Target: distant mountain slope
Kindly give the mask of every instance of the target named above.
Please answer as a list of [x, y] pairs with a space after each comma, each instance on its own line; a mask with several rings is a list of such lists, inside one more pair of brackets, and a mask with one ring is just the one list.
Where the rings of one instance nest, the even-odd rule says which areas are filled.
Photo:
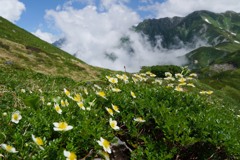
[[240, 43], [240, 14], [230, 11], [223, 13], [219, 14], [207, 11], [196, 11], [185, 17], [162, 18], [160, 19], [149, 19], [145, 20], [141, 23], [136, 26], [136, 31], [141, 32], [147, 35], [153, 44], [156, 43], [156, 37], [159, 36], [162, 38], [162, 45], [166, 48], [170, 48], [173, 46], [177, 46], [181, 47], [183, 45], [195, 45], [200, 40], [206, 41], [207, 43], [212, 45], [216, 45], [223, 42], [227, 42]]
[[69, 54], [54, 46], [42, 40], [37, 37], [13, 24], [0, 16], [0, 66], [20, 69], [29, 69], [46, 74], [60, 76], [66, 76], [72, 78], [76, 80], [89, 79], [95, 78], [102, 72], [105, 70], [99, 68], [88, 65], [82, 61]]
[[[135, 27], [136, 31], [147, 35], [153, 46], [156, 45], [159, 36], [162, 40], [161, 42], [163, 47], [168, 49], [173, 48], [192, 47], [197, 48], [186, 54], [188, 61], [187, 65], [195, 72], [199, 73], [199, 77], [201, 81], [210, 86], [233, 98], [239, 103], [240, 95], [239, 89], [240, 87], [240, 48], [240, 13], [230, 11], [223, 13], [215, 13], [207, 11], [196, 11], [184, 17], [179, 17], [155, 19], [148, 19], [140, 23]], [[200, 41], [205, 42], [205, 44], [198, 45]]]

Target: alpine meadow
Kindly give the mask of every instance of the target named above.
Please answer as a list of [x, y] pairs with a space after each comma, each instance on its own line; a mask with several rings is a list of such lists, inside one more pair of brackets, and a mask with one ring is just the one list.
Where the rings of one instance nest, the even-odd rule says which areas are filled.
[[[178, 58], [186, 58], [185, 64], [181, 66], [171, 65], [164, 65], [142, 66], [139, 72], [132, 73], [101, 68], [90, 65], [57, 47], [42, 40], [0, 16], [0, 146], [0, 158], [6, 160], [24, 160], [28, 159], [41, 160], [62, 160], [66, 159], [73, 160], [101, 159], [124, 160], [154, 159], [158, 160], [173, 159], [177, 160], [198, 159], [240, 159], [240, 67], [240, 14], [230, 11], [223, 13], [215, 13], [207, 11], [196, 11], [184, 17], [180, 17], [153, 19], [147, 19], [130, 29], [147, 38], [153, 47], [157, 47], [159, 35], [161, 39], [161, 46], [167, 49], [180, 49], [185, 46], [194, 49]], [[121, 40], [131, 48], [131, 37], [126, 37]]]

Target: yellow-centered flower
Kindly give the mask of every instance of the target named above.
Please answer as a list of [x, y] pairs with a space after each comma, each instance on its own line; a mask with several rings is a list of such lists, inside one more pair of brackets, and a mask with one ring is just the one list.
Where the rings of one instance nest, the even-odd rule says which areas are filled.
[[112, 88], [112, 91], [115, 92], [120, 92], [122, 91], [118, 88]]
[[71, 98], [70, 91], [68, 91], [65, 87], [64, 89], [64, 93], [70, 98]]
[[117, 127], [117, 121], [116, 120], [112, 120], [112, 118], [110, 118], [109, 121], [109, 123], [112, 129], [113, 128], [115, 130], [119, 130], [120, 129], [118, 125]]
[[101, 91], [95, 93], [97, 94], [97, 95], [105, 99], [107, 99], [106, 96], [105, 92]]
[[169, 72], [165, 72], [165, 76], [168, 77], [172, 77], [172, 74]]
[[62, 111], [58, 103], [55, 103], [54, 106], [54, 108], [58, 114], [62, 114]]
[[73, 152], [68, 151], [64, 150], [64, 155], [66, 158], [66, 160], [77, 160], [77, 157], [75, 153]]
[[179, 78], [178, 80], [181, 84], [182, 83], [186, 82], [186, 79], [182, 77], [183, 78]]
[[136, 96], [134, 92], [132, 90], [130, 93], [133, 98], [136, 98]]
[[61, 122], [57, 123], [59, 122], [55, 122], [53, 123], [54, 127], [54, 129], [53, 127], [54, 131], [67, 131], [73, 129], [73, 126], [68, 125], [66, 122]]
[[114, 84], [118, 83], [118, 79], [116, 78], [111, 77], [111, 78], [108, 79], [109, 82]]
[[10, 153], [16, 153], [19, 151], [15, 151], [17, 150], [12, 146], [5, 144], [1, 144], [1, 147], [5, 150]]
[[39, 137], [35, 137], [32, 133], [32, 138], [35, 143], [40, 147], [40, 149], [44, 150], [44, 148], [42, 146], [44, 145], [43, 140]]
[[87, 88], [84, 88], [84, 92], [87, 96], [89, 94]]
[[197, 74], [196, 73], [192, 73], [188, 76], [193, 77], [197, 77]]
[[19, 111], [17, 111], [13, 113], [12, 116], [11, 121], [14, 123], [18, 124], [19, 122], [22, 118], [22, 117]]
[[77, 102], [77, 105], [83, 110], [85, 110], [84, 103], [82, 102]]
[[183, 75], [180, 73], [176, 73], [175, 76], [177, 78], [183, 78]]
[[74, 101], [79, 102], [83, 100], [82, 96], [79, 94], [75, 94], [75, 96], [73, 98]]
[[114, 111], [118, 112], [119, 113], [120, 113], [119, 108], [118, 106], [111, 104]]
[[110, 115], [113, 116], [113, 110], [111, 108], [105, 107], [105, 108]]
[[100, 140], [101, 141], [97, 141], [99, 145], [103, 147], [104, 151], [110, 153], [111, 154], [110, 142], [105, 139], [101, 137]]
[[194, 87], [196, 86], [192, 83], [188, 83], [187, 86]]
[[133, 121], [140, 122], [145, 122], [145, 121], [142, 117], [138, 117], [133, 119], [135, 120]]
[[183, 92], [183, 88], [180, 86], [176, 86], [174, 90], [181, 92]]

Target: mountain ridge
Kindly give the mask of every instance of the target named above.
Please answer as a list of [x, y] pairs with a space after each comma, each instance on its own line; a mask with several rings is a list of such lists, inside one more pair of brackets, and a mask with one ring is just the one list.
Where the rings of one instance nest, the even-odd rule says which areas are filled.
[[[205, 40], [210, 44], [215, 45], [213, 40], [216, 38], [221, 42], [228, 40], [229, 41], [240, 40], [239, 35], [235, 35], [236, 28], [239, 32], [240, 25], [237, 20], [240, 20], [240, 14], [233, 12], [229, 11], [224, 13], [219, 13], [219, 14], [204, 10], [200, 11], [196, 11], [184, 17], [163, 18], [157, 19], [151, 19], [145, 20], [137, 25], [135, 28], [137, 32], [141, 32], [149, 37], [149, 40], [154, 44], [156, 40], [154, 36], [159, 36], [163, 39], [162, 42], [163, 47], [168, 48], [172, 45], [177, 45], [180, 41], [186, 44], [192, 41], [196, 37]], [[174, 21], [172, 26], [168, 26], [168, 28], [166, 28], [164, 23], [166, 23], [169, 21]], [[231, 21], [233, 25], [229, 26], [227, 21]], [[155, 24], [155, 26], [148, 26], [147, 23]], [[206, 36], [203, 34], [207, 34]], [[170, 24], [172, 23], [167, 23]]]

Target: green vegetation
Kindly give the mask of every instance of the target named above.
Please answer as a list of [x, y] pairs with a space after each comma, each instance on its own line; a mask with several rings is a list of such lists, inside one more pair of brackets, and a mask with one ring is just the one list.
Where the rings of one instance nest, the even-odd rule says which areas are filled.
[[147, 72], [148, 71], [149, 71], [156, 75], [156, 76], [160, 78], [164, 78], [165, 76], [165, 72], [171, 72], [173, 74], [182, 72], [181, 71], [181, 67], [176, 66], [172, 65], [159, 66], [157, 65], [155, 66], [144, 66], [142, 67], [140, 72], [143, 73]]
[[[219, 51], [211, 48], [211, 53], [204, 54], [210, 48], [201, 48], [202, 54], [199, 56], [195, 54], [191, 55], [193, 60], [198, 60], [200, 67], [195, 70], [199, 73], [200, 81], [196, 79], [197, 74], [191, 74], [187, 67], [167, 66], [161, 66], [143, 67], [140, 73], [135, 74], [116, 72], [90, 66], [19, 28], [0, 17], [0, 123], [1, 127], [0, 140], [0, 158], [5, 159], [56, 159], [60, 160], [68, 158], [77, 159], [83, 158], [90, 159], [96, 158], [127, 159], [239, 159], [240, 141], [240, 118], [239, 107], [240, 91], [239, 83], [240, 71], [236, 67], [232, 70], [217, 72], [211, 65], [228, 63], [238, 67], [238, 60], [234, 60], [238, 55], [238, 49], [234, 50], [234, 45], [230, 45], [231, 51], [225, 55], [224, 47]], [[173, 23], [169, 19], [165, 26]], [[222, 56], [228, 57], [223, 62]], [[182, 18], [175, 18], [178, 22]], [[209, 63], [205, 63], [207, 59]]]
[[156, 36], [161, 36], [162, 42], [161, 42], [164, 48], [179, 47], [183, 44], [192, 46], [197, 45], [200, 39], [214, 46], [226, 42], [228, 42], [236, 46], [239, 40], [240, 42], [240, 36], [239, 32], [240, 26], [240, 14], [233, 12], [227, 12], [219, 14], [202, 10], [204, 11], [196, 11], [184, 17], [163, 18], [157, 19], [148, 19], [138, 24], [135, 28], [136, 32], [141, 32], [148, 36], [149, 40], [155, 45], [157, 41]]
[[[176, 76], [167, 75], [167, 77], [175, 78], [175, 80], [159, 79], [154, 78], [154, 74], [147, 72], [147, 74], [121, 75], [114, 75], [108, 76], [100, 81], [85, 81], [78, 82], [74, 81], [69, 78], [48, 76], [43, 74], [25, 70], [12, 70], [8, 68], [1, 68], [0, 71], [1, 82], [0, 113], [1, 115], [0, 122], [3, 127], [1, 131], [0, 138], [1, 143], [15, 147], [18, 153], [9, 153], [1, 148], [0, 153], [7, 159], [65, 159], [63, 152], [64, 150], [74, 152], [78, 158], [90, 157], [88, 158], [100, 157], [103, 149], [98, 143], [101, 137], [110, 142], [112, 154], [109, 156], [115, 158], [122, 155], [127, 159], [176, 159], [177, 157], [183, 159], [191, 159], [195, 158], [202, 159], [235, 159], [239, 158], [240, 140], [238, 134], [240, 132], [238, 116], [232, 106], [224, 106], [211, 92], [200, 95], [201, 85], [185, 68], [180, 75]], [[65, 122], [74, 128], [66, 131], [55, 131], [53, 122]], [[19, 111], [22, 117], [18, 123], [14, 123], [12, 116], [15, 111]], [[120, 129], [115, 131], [109, 124], [110, 118], [117, 121], [117, 125]], [[32, 135], [40, 139], [35, 143]], [[118, 93], [116, 88], [122, 90]], [[118, 109], [112, 106], [117, 105]], [[113, 111], [106, 110], [106, 107]]]
[[3, 67], [9, 66], [13, 68], [24, 69], [30, 69], [37, 72], [49, 75], [68, 77], [75, 80], [88, 79], [96, 79], [103, 74], [113, 72], [96, 67], [91, 66], [83, 62], [75, 57], [44, 41], [24, 30], [18, 27], [1, 17], [0, 18], [0, 66]]

